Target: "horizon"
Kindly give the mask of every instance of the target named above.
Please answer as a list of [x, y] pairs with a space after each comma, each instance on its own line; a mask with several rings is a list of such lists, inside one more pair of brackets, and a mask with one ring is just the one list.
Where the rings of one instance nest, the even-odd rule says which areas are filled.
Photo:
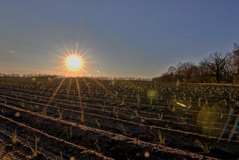
[[149, 81], [147, 80], [152, 80], [154, 78], [158, 78], [156, 77], [125, 77], [127, 76], [123, 77], [124, 76], [120, 77], [116, 77], [115, 75], [115, 77], [111, 76], [113, 77], [99, 76], [76, 76], [78, 75], [74, 76], [75, 75], [70, 76], [47, 74], [23, 74], [7, 73], [0, 73], [0, 78], [36, 78], [37, 81], [37, 78], [49, 78], [53, 77], [66, 78], [93, 78], [105, 80], [137, 80], [135, 81], [139, 80], [143, 81], [145, 80]]

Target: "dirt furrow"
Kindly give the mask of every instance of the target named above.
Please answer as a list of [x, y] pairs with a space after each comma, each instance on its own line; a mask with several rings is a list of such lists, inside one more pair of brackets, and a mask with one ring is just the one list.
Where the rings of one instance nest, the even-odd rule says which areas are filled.
[[66, 141], [62, 139], [55, 137], [35, 128], [33, 128], [25, 124], [17, 122], [17, 121], [11, 119], [0, 115], [1, 122], [0, 127], [2, 132], [4, 133], [8, 133], [8, 135], [11, 135], [11, 130], [16, 129], [17, 133], [17, 139], [19, 139], [24, 145], [28, 145], [28, 140], [31, 147], [32, 145], [33, 149], [36, 143], [36, 139], [38, 140], [37, 144], [39, 151], [44, 153], [48, 153], [50, 157], [55, 158], [61, 158], [60, 154], [62, 153], [62, 157], [67, 158], [65, 159], [70, 159], [70, 157], [74, 157], [76, 159], [86, 158], [99, 159], [104, 159], [108, 160], [112, 159], [98, 153], [94, 151]]
[[[97, 149], [97, 146], [100, 146], [100, 151], [105, 155], [110, 156], [117, 159], [123, 158], [127, 158], [126, 154], [137, 159], [143, 158], [143, 154], [147, 151], [151, 153], [151, 157], [154, 159], [158, 159], [160, 157], [167, 159], [169, 159], [177, 157], [177, 159], [188, 158], [186, 159], [194, 158], [201, 159], [205, 157], [205, 156], [181, 150], [175, 149], [161, 145], [144, 142], [134, 138], [129, 138], [125, 136], [108, 132], [93, 128], [88, 127], [73, 123], [68, 122], [63, 120], [59, 120], [41, 115], [36, 113], [34, 113], [20, 109], [10, 106], [4, 105], [3, 107], [8, 108], [9, 115], [12, 115], [12, 119], [17, 111], [21, 115], [18, 120], [45, 132], [55, 137], [59, 137], [66, 140], [73, 142], [71, 143], [79, 144], [88, 148], [93, 148]], [[72, 137], [68, 139], [65, 128], [72, 131]]]

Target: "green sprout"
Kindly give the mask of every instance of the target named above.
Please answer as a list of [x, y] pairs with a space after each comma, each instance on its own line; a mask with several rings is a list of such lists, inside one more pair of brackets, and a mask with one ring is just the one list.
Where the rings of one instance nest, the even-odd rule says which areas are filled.
[[17, 141], [17, 133], [16, 128], [12, 133], [11, 141], [15, 144]]
[[124, 124], [120, 124], [118, 127], [118, 128], [121, 132], [122, 134], [127, 135], [128, 135], [126, 131], [124, 126], [122, 125]]
[[94, 143], [96, 147], [97, 151], [101, 153], [102, 152], [98, 141], [97, 139]]
[[161, 132], [160, 130], [157, 134], [160, 144], [163, 145], [165, 144], [165, 137], [162, 136]]
[[70, 127], [69, 131], [66, 126], [65, 128], [68, 140], [69, 139], [73, 138], [72, 137], [72, 127]]
[[99, 129], [100, 127], [101, 129], [101, 125], [97, 117], [95, 120], [95, 121]]
[[62, 119], [63, 119], [62, 113], [63, 112], [59, 110], [61, 109], [58, 109], [58, 113], [59, 117], [57, 118]]
[[33, 154], [33, 157], [37, 157], [38, 152], [38, 148], [37, 144], [38, 145], [37, 143], [40, 139], [38, 137], [35, 137], [35, 141], [34, 148], [31, 146], [27, 138], [27, 143]]
[[158, 114], [158, 119], [161, 120], [163, 119], [163, 112], [159, 113]]

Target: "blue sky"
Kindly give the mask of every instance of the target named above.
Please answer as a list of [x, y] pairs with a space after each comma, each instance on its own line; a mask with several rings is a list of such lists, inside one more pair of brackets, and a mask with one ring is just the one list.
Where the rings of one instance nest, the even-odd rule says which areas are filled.
[[[239, 21], [238, 21], [239, 9], [238, 11], [239, 1], [235, 0], [199, 0], [132, 0], [128, 1], [108, 0], [73, 0], [69, 1], [57, 0], [47, 0], [37, 1], [23, 0], [19, 1], [15, 0], [0, 0], [0, 73], [15, 73], [26, 74], [33, 73], [64, 74], [63, 61], [61, 57], [66, 52], [65, 45], [68, 49], [75, 48], [77, 43], [82, 52], [88, 51], [84, 56], [86, 62], [85, 67], [86, 73], [80, 73], [83, 75], [95, 76], [146, 77], [155, 77], [166, 71], [171, 65], [175, 65], [179, 62], [184, 62], [189, 61], [197, 63], [205, 57], [216, 51], [220, 51], [224, 52], [232, 50], [234, 42], [239, 42]], [[96, 72], [100, 70], [100, 74]]]

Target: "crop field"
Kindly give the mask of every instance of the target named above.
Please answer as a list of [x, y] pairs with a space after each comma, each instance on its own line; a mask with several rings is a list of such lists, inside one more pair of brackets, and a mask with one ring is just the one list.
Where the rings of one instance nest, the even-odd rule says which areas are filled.
[[239, 87], [230, 85], [196, 84], [165, 83], [155, 83], [150, 81], [110, 80], [83, 77], [79, 78], [25, 78], [0, 78], [0, 159], [46, 159], [69, 160], [90, 159], [95, 160], [100, 159], [137, 160], [150, 159], [155, 160], [164, 159], [239, 159], [239, 153]]

